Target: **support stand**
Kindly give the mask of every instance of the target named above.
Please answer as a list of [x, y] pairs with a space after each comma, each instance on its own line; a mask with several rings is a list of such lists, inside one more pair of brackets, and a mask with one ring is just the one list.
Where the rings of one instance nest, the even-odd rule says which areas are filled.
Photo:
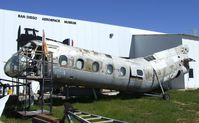
[[[48, 55], [48, 60], [45, 56], [44, 52], [42, 50], [41, 52], [37, 52], [36, 56], [37, 55], [44, 57], [39, 60], [31, 59], [32, 60], [30, 63], [29, 59], [26, 59], [26, 66], [27, 70], [25, 75], [16, 79], [20, 80], [19, 79], [25, 80], [24, 81], [23, 85], [25, 85], [24, 88], [24, 92], [23, 97], [25, 100], [23, 105], [23, 107], [24, 105], [22, 114], [25, 112], [25, 115], [22, 116], [28, 116], [26, 115], [28, 112], [31, 116], [33, 113], [30, 113], [27, 110], [30, 108], [31, 104], [31, 96], [30, 92], [31, 92], [30, 86], [30, 82], [28, 81], [36, 81], [40, 82], [40, 95], [39, 99], [40, 109], [40, 111], [36, 112], [42, 114], [45, 113], [49, 112], [45, 110], [44, 109], [44, 105], [47, 105], [49, 108], [50, 115], [52, 112], [52, 99], [53, 83], [52, 79], [53, 73], [53, 55], [50, 51], [47, 55]], [[44, 93], [47, 91], [49, 92], [49, 99], [45, 99], [44, 97]], [[39, 74], [32, 69], [34, 69], [34, 65], [36, 66], [38, 70], [36, 71], [41, 71]], [[29, 53], [25, 51], [25, 55]], [[46, 90], [47, 88], [48, 90]], [[34, 63], [36, 64], [33, 64]], [[49, 84], [46, 84], [47, 83]]]

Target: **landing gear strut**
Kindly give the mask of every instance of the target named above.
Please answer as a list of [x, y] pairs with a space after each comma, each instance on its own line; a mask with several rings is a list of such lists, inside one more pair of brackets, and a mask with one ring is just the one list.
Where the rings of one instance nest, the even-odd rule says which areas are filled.
[[154, 68], [153, 70], [153, 74], [154, 72], [153, 79], [153, 83], [154, 81], [155, 76], [156, 77], [161, 90], [161, 94], [154, 94], [144, 93], [144, 95], [149, 96], [159, 97], [163, 99], [164, 100], [170, 100], [170, 95], [166, 93], [165, 92], [161, 82], [160, 82], [158, 78], [157, 73]]
[[161, 95], [163, 96], [161, 96], [163, 100], [170, 100], [170, 95], [166, 93], [165, 92], [161, 82], [160, 82], [158, 78], [157, 73], [154, 68], [153, 70], [154, 74], [157, 79], [158, 82], [161, 89], [161, 93], [162, 91]]

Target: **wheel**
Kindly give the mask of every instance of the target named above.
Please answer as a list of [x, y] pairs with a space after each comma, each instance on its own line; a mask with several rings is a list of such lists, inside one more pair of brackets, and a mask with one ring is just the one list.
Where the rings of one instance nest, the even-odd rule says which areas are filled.
[[161, 97], [165, 100], [170, 100], [170, 95], [168, 94], [163, 94], [163, 97]]

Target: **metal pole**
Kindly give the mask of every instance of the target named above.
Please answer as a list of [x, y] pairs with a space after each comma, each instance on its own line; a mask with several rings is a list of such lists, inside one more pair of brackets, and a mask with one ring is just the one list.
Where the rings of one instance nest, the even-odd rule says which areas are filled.
[[18, 97], [19, 95], [19, 89], [20, 91], [19, 87], [20, 89], [19, 84], [19, 79], [17, 77], [16, 89], [16, 93]]
[[42, 100], [41, 105], [41, 110], [43, 114], [44, 102], [44, 88], [45, 74], [45, 55], [43, 50], [42, 55], [42, 77], [41, 90], [41, 102]]
[[28, 86], [27, 84], [28, 88], [28, 94], [29, 98], [28, 102], [29, 104], [28, 103], [28, 108], [30, 108], [31, 102], [31, 89], [30, 85], [31, 87], [31, 82], [28, 82]]
[[53, 100], [52, 100], [53, 86], [53, 54], [51, 51], [50, 56], [51, 59], [50, 62], [51, 66], [50, 64], [51, 68], [50, 77], [50, 84], [51, 82], [50, 87], [51, 85], [50, 90], [50, 113], [52, 113], [52, 106]]

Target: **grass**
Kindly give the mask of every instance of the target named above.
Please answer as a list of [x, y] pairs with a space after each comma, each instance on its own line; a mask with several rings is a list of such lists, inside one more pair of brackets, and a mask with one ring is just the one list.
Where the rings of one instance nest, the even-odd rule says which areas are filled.
[[[155, 97], [141, 97], [137, 98], [131, 97], [124, 97], [120, 96], [114, 97], [103, 97], [96, 101], [88, 99], [70, 100], [74, 107], [82, 111], [117, 119], [120, 120], [126, 121], [130, 123], [177, 123], [198, 123], [199, 121], [199, 90], [189, 91], [180, 91], [172, 90], [168, 92], [171, 96], [171, 100], [167, 101], [165, 101], [159, 98]], [[31, 120], [23, 120], [15, 118], [9, 118], [3, 115], [0, 119], [0, 120], [6, 123], [31, 123]], [[63, 110], [64, 110], [62, 101], [59, 101], [61, 105], [57, 105], [59, 104], [57, 101], [56, 106], [53, 107], [53, 115], [58, 118], [61, 118], [63, 115]]]

